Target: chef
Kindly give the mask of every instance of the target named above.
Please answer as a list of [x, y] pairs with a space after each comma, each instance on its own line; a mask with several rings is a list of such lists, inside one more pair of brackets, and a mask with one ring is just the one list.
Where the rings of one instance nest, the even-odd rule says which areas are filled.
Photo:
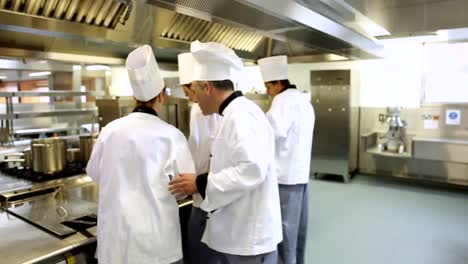
[[127, 57], [126, 64], [136, 103], [133, 113], [109, 123], [102, 131], [94, 147], [86, 171], [99, 186], [98, 237], [98, 250], [97, 255], [99, 263], [119, 264], [124, 263], [155, 264], [182, 263], [181, 236], [177, 200], [166, 190], [171, 178], [182, 173], [194, 173], [194, 164], [184, 135], [179, 130], [157, 117], [165, 98], [165, 86], [150, 45], [145, 45], [131, 52]]
[[[195, 64], [193, 56], [190, 52], [184, 53], [178, 55], [178, 64], [180, 84], [191, 102], [190, 123], [190, 134], [188, 142], [190, 150], [194, 159], [196, 175], [205, 174], [209, 172], [211, 143], [215, 135], [220, 116], [216, 113], [211, 115], [204, 116], [196, 100], [196, 95], [192, 85]], [[199, 193], [194, 193], [193, 198], [192, 210], [190, 217], [188, 229], [189, 251], [189, 264], [203, 264], [209, 257], [210, 250], [205, 244], [201, 242], [202, 237], [206, 224], [206, 212], [200, 209], [200, 205], [203, 200]]]
[[310, 97], [307, 97], [288, 81], [288, 65], [286, 56], [274, 56], [258, 60], [259, 66], [268, 94], [273, 97], [271, 106], [267, 113], [268, 120], [273, 128], [275, 137], [275, 155], [278, 168], [278, 177], [281, 207], [283, 234], [283, 241], [278, 247], [280, 263], [295, 264], [304, 264], [308, 216], [308, 186], [310, 170], [311, 153], [315, 116], [314, 110], [310, 102]]
[[222, 117], [211, 147], [210, 169], [208, 174], [197, 176], [185, 174], [171, 183], [170, 188], [175, 195], [184, 195], [198, 192], [203, 198], [200, 208], [208, 213], [207, 224], [202, 240], [210, 249], [212, 255], [207, 263], [277, 263], [277, 245], [282, 241], [280, 208], [277, 178], [274, 160], [274, 134], [265, 115], [258, 106], [243, 96], [241, 92], [234, 91], [233, 74], [241, 70], [243, 66], [239, 57], [230, 49], [218, 43], [201, 43], [197, 41], [191, 44], [191, 51], [195, 60], [194, 82], [197, 100], [204, 115], [219, 113]]

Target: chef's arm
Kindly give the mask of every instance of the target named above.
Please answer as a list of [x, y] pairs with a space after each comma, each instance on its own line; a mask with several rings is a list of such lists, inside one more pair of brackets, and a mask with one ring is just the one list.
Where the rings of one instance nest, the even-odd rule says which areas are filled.
[[268, 120], [274, 131], [275, 137], [276, 139], [281, 138], [286, 138], [290, 126], [290, 122], [291, 118], [287, 116], [288, 112], [285, 104], [281, 104], [281, 102], [274, 100], [269, 110], [266, 114]]
[[101, 134], [98, 138], [96, 142], [93, 147], [91, 155], [86, 168], [86, 173], [91, 177], [93, 181], [99, 184], [100, 174], [100, 162], [102, 154], [103, 143], [102, 143], [104, 135]]
[[196, 179], [196, 184], [198, 192], [202, 197], [204, 199], [206, 195], [206, 189], [208, 181], [208, 173], [203, 173], [205, 174], [198, 175]]
[[186, 174], [184, 173], [194, 174], [195, 172], [195, 168], [194, 163], [187, 141], [184, 136], [180, 133], [179, 140], [178, 149], [174, 158], [174, 168], [175, 175]]

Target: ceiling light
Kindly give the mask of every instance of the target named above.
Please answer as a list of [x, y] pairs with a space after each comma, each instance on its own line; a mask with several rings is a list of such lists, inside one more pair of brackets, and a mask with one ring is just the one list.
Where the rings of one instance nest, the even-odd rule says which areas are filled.
[[7, 76], [1, 75], [0, 76], [0, 80], [5, 79], [7, 79]]
[[49, 75], [52, 73], [48, 71], [46, 72], [37, 72], [29, 73], [29, 76], [32, 77], [44, 76]]
[[444, 41], [445, 38], [441, 35], [440, 35], [436, 32], [431, 32], [427, 33], [418, 33], [406, 35], [401, 35], [397, 36], [393, 35], [387, 36], [381, 36], [375, 37], [378, 39], [377, 42], [384, 45], [391, 45], [414, 44], [419, 44], [431, 42], [437, 42]]
[[82, 69], [83, 68], [79, 65], [73, 65], [73, 70], [76, 70], [77, 71]]
[[86, 66], [86, 70], [91, 71], [107, 70], [111, 68], [110, 67], [106, 65], [88, 65], [90, 66]]

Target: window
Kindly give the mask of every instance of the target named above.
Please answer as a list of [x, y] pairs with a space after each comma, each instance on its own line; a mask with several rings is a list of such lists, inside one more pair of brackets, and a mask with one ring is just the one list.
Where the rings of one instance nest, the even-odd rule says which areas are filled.
[[424, 97], [423, 101], [426, 103], [468, 103], [468, 43], [441, 43], [437, 44], [427, 44], [424, 48], [425, 71], [424, 90]]

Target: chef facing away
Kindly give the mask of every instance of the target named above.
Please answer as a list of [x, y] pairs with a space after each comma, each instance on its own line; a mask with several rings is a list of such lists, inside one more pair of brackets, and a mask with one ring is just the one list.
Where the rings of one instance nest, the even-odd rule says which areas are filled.
[[99, 263], [114, 264], [132, 263], [145, 264], [159, 264], [182, 263], [181, 234], [179, 220], [179, 212], [177, 200], [168, 190], [169, 181], [180, 174], [195, 172], [193, 161], [184, 135], [176, 128], [160, 119], [158, 115], [165, 98], [165, 86], [151, 47], [146, 45], [131, 52], [126, 61], [126, 65], [137, 105], [132, 113], [108, 124], [102, 131], [94, 147], [86, 171], [99, 186], [98, 233], [97, 256]]

